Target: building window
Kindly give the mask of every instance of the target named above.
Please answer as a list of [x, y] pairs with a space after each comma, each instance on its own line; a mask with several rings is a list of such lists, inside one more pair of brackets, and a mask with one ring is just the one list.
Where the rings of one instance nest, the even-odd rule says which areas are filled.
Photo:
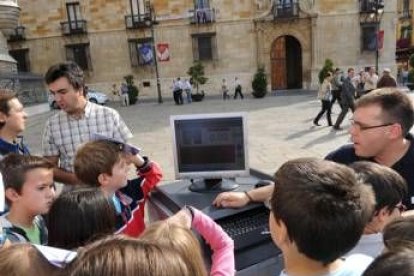
[[208, 33], [204, 34], [196, 34], [192, 35], [193, 45], [193, 56], [194, 60], [206, 61], [211, 60], [216, 60], [217, 58], [216, 34], [214, 33]]
[[9, 53], [17, 62], [17, 68], [18, 72], [30, 72], [30, 66], [29, 53], [29, 49], [20, 49], [16, 50], [10, 50]]
[[138, 67], [147, 65], [151, 65], [154, 63], [153, 44], [152, 39], [150, 38], [145, 38], [141, 39], [132, 39], [128, 41], [129, 47], [130, 56], [131, 64], [132, 67]]
[[78, 44], [66, 45], [66, 59], [74, 62], [78, 64], [83, 70], [88, 71], [92, 71], [92, 66], [89, 47], [89, 43], [85, 43], [81, 44]]
[[376, 31], [377, 33], [377, 28], [376, 24], [365, 24], [361, 25], [361, 32], [362, 36], [361, 40], [362, 44], [362, 51], [376, 51], [377, 45], [377, 38]]

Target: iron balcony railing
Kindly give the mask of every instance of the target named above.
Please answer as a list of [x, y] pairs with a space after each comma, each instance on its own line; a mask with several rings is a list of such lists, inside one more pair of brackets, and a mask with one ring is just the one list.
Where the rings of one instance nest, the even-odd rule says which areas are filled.
[[190, 16], [190, 23], [195, 24], [201, 24], [212, 23], [216, 21], [216, 10], [213, 8], [198, 8], [200, 9], [189, 10]]
[[290, 18], [294, 18], [299, 17], [299, 5], [297, 1], [285, 1], [287, 2], [277, 3], [279, 4], [274, 4], [273, 9], [273, 13], [274, 19]]
[[87, 32], [87, 21], [85, 20], [74, 20], [76, 21], [71, 21], [61, 22], [61, 27], [63, 35], [69, 35], [82, 34], [86, 34]]

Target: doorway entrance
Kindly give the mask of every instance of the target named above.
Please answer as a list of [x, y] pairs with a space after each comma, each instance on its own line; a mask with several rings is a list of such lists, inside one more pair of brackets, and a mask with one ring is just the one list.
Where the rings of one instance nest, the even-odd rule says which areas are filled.
[[273, 42], [271, 52], [271, 72], [272, 90], [291, 89], [302, 89], [302, 50], [299, 41], [293, 36], [286, 35], [279, 37]]

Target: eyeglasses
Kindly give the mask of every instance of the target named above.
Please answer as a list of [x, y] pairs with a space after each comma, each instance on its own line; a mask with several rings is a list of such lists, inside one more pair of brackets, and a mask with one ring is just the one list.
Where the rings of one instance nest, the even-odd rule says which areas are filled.
[[400, 213], [402, 213], [407, 210], [407, 208], [404, 204], [400, 203], [396, 205], [395, 206], [394, 208], [399, 210]]
[[350, 119], [350, 122], [351, 126], [356, 128], [361, 131], [383, 127], [390, 126], [394, 124], [395, 123], [386, 123], [378, 125], [375, 125], [371, 126], [365, 125], [352, 119]]

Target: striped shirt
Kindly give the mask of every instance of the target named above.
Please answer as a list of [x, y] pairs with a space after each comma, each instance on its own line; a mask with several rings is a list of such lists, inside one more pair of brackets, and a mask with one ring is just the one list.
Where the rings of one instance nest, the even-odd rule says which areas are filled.
[[80, 119], [76, 119], [70, 116], [65, 112], [61, 111], [49, 118], [45, 126], [42, 139], [43, 156], [59, 156], [59, 167], [69, 172], [73, 172], [73, 163], [74, 157], [79, 146], [89, 141], [94, 133], [98, 133], [117, 140], [125, 142], [133, 136], [131, 132], [116, 110], [111, 108], [98, 105], [93, 103], [87, 102], [84, 114]]

